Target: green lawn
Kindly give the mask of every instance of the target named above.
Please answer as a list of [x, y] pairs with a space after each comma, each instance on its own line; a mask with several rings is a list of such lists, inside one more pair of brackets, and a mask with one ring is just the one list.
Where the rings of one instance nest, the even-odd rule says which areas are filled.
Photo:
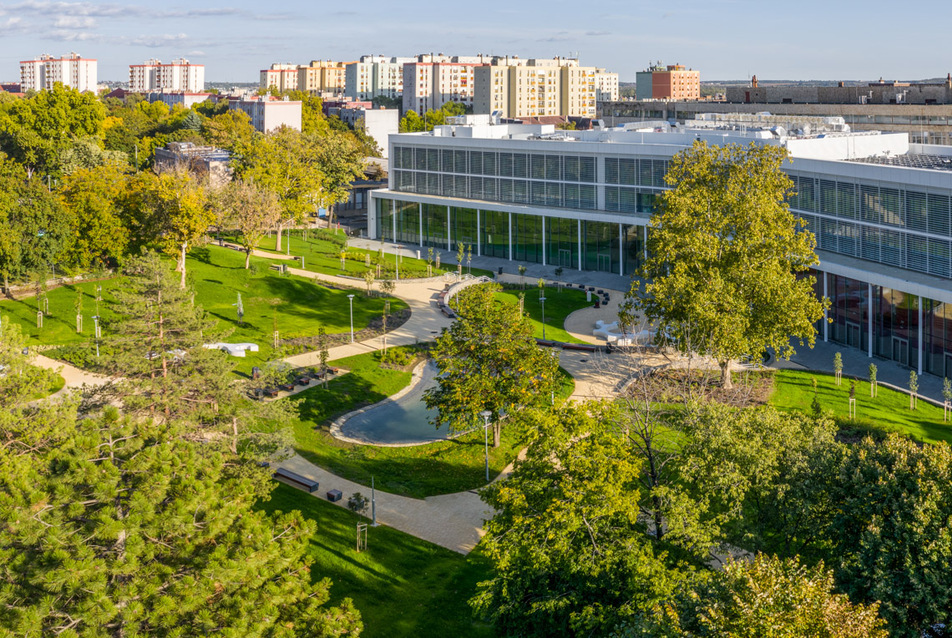
[[[304, 265], [306, 270], [319, 273], [339, 276], [362, 277], [367, 270], [374, 267], [367, 267], [366, 260], [368, 254], [373, 259], [377, 254], [377, 250], [367, 250], [351, 247], [346, 247], [345, 269], [341, 269], [339, 240], [334, 241], [332, 232], [324, 229], [312, 229], [307, 231], [307, 240], [304, 239], [304, 231], [296, 230], [291, 232], [291, 245], [290, 254], [296, 257], [305, 256]], [[407, 250], [420, 250], [421, 259], [401, 257], [399, 267], [400, 279], [425, 277], [427, 273], [426, 266], [427, 248], [414, 245], [406, 245]], [[383, 278], [393, 278], [396, 272], [394, 255], [392, 246], [385, 246], [383, 262], [381, 274]], [[275, 251], [276, 237], [265, 237], [258, 245], [260, 250]], [[456, 267], [452, 265], [442, 264], [440, 270], [436, 269], [434, 259], [432, 275], [439, 275], [445, 272], [456, 272]], [[474, 275], [491, 275], [489, 271], [478, 269], [471, 269]], [[281, 253], [287, 253], [286, 232]], [[470, 271], [464, 267], [464, 272]], [[345, 236], [339, 235], [340, 240]]]
[[[377, 353], [369, 353], [336, 360], [333, 365], [349, 369], [349, 373], [329, 382], [328, 388], [314, 387], [294, 396], [298, 400], [297, 417], [291, 423], [298, 453], [312, 462], [340, 476], [367, 486], [374, 476], [377, 489], [418, 498], [478, 488], [485, 484], [485, 464], [483, 433], [479, 431], [451, 440], [415, 446], [391, 447], [352, 444], [340, 441], [329, 434], [329, 424], [337, 417], [360, 407], [378, 402], [407, 386], [410, 381], [411, 373], [380, 367]], [[498, 448], [490, 448], [490, 475], [495, 476], [513, 459], [520, 448], [520, 433], [511, 428], [503, 428], [502, 445]], [[563, 370], [560, 397], [566, 397], [573, 391], [574, 382]], [[273, 427], [262, 423], [262, 428]]]
[[[572, 343], [584, 343], [564, 330], [564, 323], [567, 316], [576, 310], [592, 305], [595, 302], [587, 302], [585, 292], [578, 289], [563, 288], [560, 292], [555, 286], [548, 286], [544, 288], [545, 304], [545, 338], [556, 341]], [[532, 285], [526, 285], [524, 307], [533, 324], [535, 337], [542, 338], [542, 311], [538, 286]], [[497, 293], [497, 297], [504, 303], [513, 304], [518, 304], [518, 296], [521, 290], [508, 289]]]
[[[244, 255], [232, 249], [210, 246], [192, 251], [187, 263], [188, 275], [195, 289], [195, 302], [219, 320], [219, 326], [231, 332], [224, 340], [230, 342], [251, 342], [259, 344], [260, 350], [236, 361], [240, 370], [246, 372], [272, 358], [272, 335], [276, 318], [281, 339], [315, 336], [321, 324], [329, 334], [350, 332], [348, 290], [334, 290], [317, 284], [305, 278], [281, 274], [269, 268], [270, 263], [267, 259], [252, 258], [258, 272], [244, 270]], [[103, 340], [108, 341], [110, 321], [115, 320], [113, 290], [122, 284], [122, 277], [109, 280], [62, 287], [48, 292], [50, 315], [45, 317], [43, 329], [36, 328], [36, 298], [0, 302], [0, 312], [21, 323], [30, 344], [86, 344], [92, 351], [93, 317], [96, 312], [96, 286], [102, 284], [103, 296], [99, 311], [103, 322]], [[383, 312], [384, 299], [357, 294], [353, 300], [354, 330], [360, 330]], [[75, 309], [79, 290], [83, 295], [84, 333], [76, 334]], [[238, 326], [235, 305], [240, 292], [245, 313], [242, 325]], [[393, 298], [391, 312], [406, 308], [405, 302]]]
[[361, 636], [387, 638], [445, 636], [457, 638], [496, 636], [492, 626], [474, 619], [467, 602], [475, 593], [477, 583], [490, 577], [490, 565], [477, 551], [465, 556], [385, 526], [369, 528], [367, 550], [356, 553], [356, 523], [368, 521], [344, 509], [284, 485], [277, 485], [270, 500], [259, 505], [267, 512], [298, 510], [318, 524], [308, 550], [313, 559], [312, 576], [313, 581], [328, 577], [333, 581], [330, 604], [337, 604], [344, 598], [350, 597], [361, 614], [365, 628]]
[[831, 411], [841, 429], [880, 432], [898, 432], [923, 442], [952, 441], [952, 424], [943, 422], [943, 410], [920, 399], [916, 410], [909, 410], [909, 395], [879, 386], [876, 398], [870, 398], [870, 387], [867, 381], [856, 381], [856, 421], [849, 420], [849, 396], [850, 380], [844, 378], [840, 386], [836, 386], [833, 375], [795, 370], [778, 370], [775, 375], [775, 387], [769, 403], [782, 410], [797, 410], [810, 412], [813, 399], [812, 379], [816, 377], [818, 384], [818, 398], [823, 411]]

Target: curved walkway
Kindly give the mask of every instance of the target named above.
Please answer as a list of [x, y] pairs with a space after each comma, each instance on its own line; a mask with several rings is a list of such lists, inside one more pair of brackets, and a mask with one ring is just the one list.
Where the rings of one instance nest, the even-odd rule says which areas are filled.
[[[376, 492], [376, 510], [378, 522], [449, 549], [466, 554], [474, 548], [484, 533], [482, 524], [494, 514], [473, 490], [418, 499], [382, 492]], [[438, 311], [436, 302], [445, 285], [441, 277], [425, 280], [398, 281], [393, 294], [407, 303], [411, 311], [411, 318], [397, 329], [387, 334], [387, 346], [410, 345], [434, 339], [453, 322]], [[613, 395], [618, 379], [599, 358], [604, 355], [572, 351], [562, 351], [559, 362], [577, 381], [571, 399], [607, 398]], [[295, 454], [274, 464], [319, 482], [321, 489], [312, 496], [320, 498], [329, 490], [338, 488], [345, 496], [336, 504], [346, 508], [347, 497], [357, 492], [370, 497], [370, 488], [337, 476]], [[101, 385], [109, 381], [108, 377], [93, 374], [37, 354], [33, 363], [59, 371], [66, 381], [63, 391], [85, 385]], [[328, 351], [331, 360], [383, 349], [383, 337], [377, 337], [360, 342], [333, 347]], [[289, 267], [289, 273], [321, 282], [361, 290], [365, 289], [362, 281]], [[289, 357], [284, 360], [295, 367], [319, 365], [319, 352], [310, 352]], [[610, 305], [589, 322], [599, 318], [609, 319], [617, 309]], [[254, 255], [272, 259], [287, 259], [283, 255], [255, 250]], [[503, 480], [513, 469], [510, 463], [495, 480]], [[579, 316], [579, 325], [589, 321], [588, 313]], [[620, 299], [624, 293], [612, 291], [612, 300]]]

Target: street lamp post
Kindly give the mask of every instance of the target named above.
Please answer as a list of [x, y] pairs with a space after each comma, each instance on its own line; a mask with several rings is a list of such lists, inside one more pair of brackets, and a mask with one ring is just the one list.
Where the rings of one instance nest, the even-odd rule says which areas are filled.
[[396, 280], [399, 280], [399, 249], [402, 247], [398, 244], [395, 244], [395, 260]]
[[351, 343], [355, 343], [354, 337], [353, 314], [353, 302], [354, 294], [349, 294], [348, 296], [350, 307], [350, 325], [351, 339]]
[[490, 479], [489, 470], [488, 443], [488, 437], [489, 419], [492, 413], [488, 410], [485, 410], [480, 413], [484, 420], [484, 434], [485, 456], [485, 463], [486, 481], [488, 485]]
[[542, 339], [544, 340], [546, 339], [545, 332], [545, 302], [546, 298], [544, 296], [540, 296], [541, 307], [542, 317]]

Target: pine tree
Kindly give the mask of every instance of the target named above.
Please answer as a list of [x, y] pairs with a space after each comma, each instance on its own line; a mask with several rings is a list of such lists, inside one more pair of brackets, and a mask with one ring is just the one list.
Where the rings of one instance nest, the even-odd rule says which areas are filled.
[[124, 636], [186, 636], [211, 635], [270, 636], [333, 636], [358, 634], [362, 623], [349, 600], [328, 609], [329, 580], [312, 580], [307, 547], [315, 528], [298, 513], [267, 515], [254, 507], [269, 491], [268, 470], [241, 459], [213, 441], [188, 440], [188, 424], [120, 416], [114, 408], [95, 418], [79, 418], [74, 404], [65, 403], [25, 416], [0, 415], [0, 565], [0, 632], [15, 635]]

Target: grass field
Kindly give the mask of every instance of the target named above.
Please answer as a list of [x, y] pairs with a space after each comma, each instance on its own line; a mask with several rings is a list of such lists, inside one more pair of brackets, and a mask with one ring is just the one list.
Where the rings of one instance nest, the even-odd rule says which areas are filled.
[[775, 373], [774, 390], [769, 403], [782, 410], [796, 410], [810, 412], [813, 399], [812, 378], [818, 381], [818, 400], [823, 410], [831, 412], [841, 429], [876, 432], [897, 432], [923, 442], [952, 441], [952, 423], [943, 423], [943, 412], [941, 408], [920, 400], [916, 410], [910, 410], [908, 395], [879, 385], [876, 398], [870, 398], [870, 386], [868, 381], [856, 381], [856, 420], [849, 420], [849, 396], [850, 380], [843, 378], [841, 386], [836, 386], [833, 375], [795, 370], [780, 370]]
[[[296, 230], [291, 232], [290, 255], [297, 257], [304, 256], [304, 265], [306, 270], [329, 275], [346, 276], [362, 278], [366, 271], [375, 267], [368, 267], [366, 262], [368, 254], [372, 262], [379, 252], [351, 247], [346, 247], [345, 269], [341, 268], [339, 253], [341, 249], [340, 240], [334, 240], [331, 231], [320, 229], [307, 230], [307, 240], [304, 239], [304, 231]], [[405, 248], [412, 250], [420, 249], [421, 259], [401, 257], [399, 267], [400, 278], [415, 278], [427, 276], [426, 262], [427, 248], [408, 244]], [[393, 278], [396, 274], [396, 266], [393, 247], [388, 245], [383, 248], [383, 255], [381, 273], [381, 278]], [[273, 236], [264, 238], [258, 245], [260, 250], [275, 251], [276, 241]], [[437, 276], [445, 272], [457, 272], [455, 265], [441, 264], [440, 269], [436, 269], [434, 258], [432, 275]], [[473, 268], [472, 272], [475, 276], [492, 274], [488, 271]], [[285, 233], [282, 244], [282, 254], [287, 252]], [[448, 251], [442, 250], [444, 257]], [[464, 267], [464, 272], [470, 271]]]
[[[572, 343], [584, 343], [564, 330], [564, 324], [566, 317], [576, 310], [592, 305], [592, 302], [587, 302], [585, 292], [581, 290], [565, 288], [560, 291], [555, 286], [548, 286], [544, 288], [545, 304], [545, 338], [556, 341]], [[543, 338], [542, 321], [542, 305], [540, 301], [539, 287], [528, 284], [525, 292], [524, 309], [528, 314], [533, 324], [535, 337]], [[508, 289], [497, 293], [497, 297], [504, 303], [511, 304], [518, 304], [519, 290]]]
[[[276, 323], [281, 339], [315, 336], [322, 325], [329, 334], [350, 332], [348, 290], [335, 290], [318, 285], [307, 279], [278, 273], [270, 269], [269, 260], [252, 258], [257, 272], [244, 270], [244, 255], [232, 249], [210, 246], [192, 251], [187, 263], [188, 276], [195, 290], [195, 302], [220, 321], [219, 327], [231, 332], [224, 340], [230, 342], [251, 342], [259, 344], [260, 350], [236, 361], [240, 370], [248, 372], [252, 366], [261, 364], [272, 357], [272, 334]], [[120, 276], [109, 280], [62, 287], [48, 292], [50, 314], [45, 317], [42, 330], [36, 326], [37, 299], [33, 298], [0, 302], [0, 312], [22, 325], [29, 344], [57, 344], [86, 343], [91, 350], [94, 327], [92, 317], [97, 312], [96, 287], [102, 285], [102, 301], [98, 307], [103, 324], [103, 340], [108, 341], [110, 322], [115, 320], [113, 291], [124, 282]], [[384, 299], [357, 293], [353, 301], [354, 327], [358, 331], [383, 312]], [[76, 333], [76, 302], [82, 292], [83, 334]], [[245, 313], [242, 325], [238, 325], [235, 305], [240, 292]], [[406, 308], [405, 301], [391, 299], [391, 312]]]
[[[378, 402], [407, 386], [411, 377], [411, 373], [381, 367], [378, 353], [368, 353], [333, 361], [334, 365], [348, 369], [349, 373], [330, 381], [327, 388], [313, 387], [297, 395], [297, 416], [291, 423], [298, 453], [312, 462], [344, 478], [368, 486], [373, 476], [378, 490], [419, 498], [477, 488], [485, 484], [484, 448], [483, 433], [479, 431], [450, 440], [415, 446], [393, 447], [352, 444], [338, 440], [329, 434], [329, 424], [337, 417], [364, 406]], [[504, 427], [502, 443], [499, 448], [490, 448], [490, 476], [495, 476], [513, 459], [520, 448], [520, 432]], [[560, 397], [566, 397], [573, 391], [574, 382], [563, 370]], [[261, 424], [265, 428], [274, 426]]]
[[313, 559], [312, 580], [328, 577], [333, 581], [330, 604], [337, 604], [344, 598], [351, 598], [362, 616], [365, 628], [362, 636], [369, 638], [393, 638], [435, 636], [486, 638], [496, 635], [491, 625], [473, 619], [467, 600], [475, 594], [477, 582], [490, 577], [490, 565], [477, 551], [465, 556], [384, 526], [369, 529], [367, 549], [359, 553], [355, 552], [356, 524], [367, 520], [339, 507], [284, 485], [277, 485], [270, 500], [259, 505], [267, 512], [300, 510], [303, 516], [317, 522], [317, 529], [308, 550]]

